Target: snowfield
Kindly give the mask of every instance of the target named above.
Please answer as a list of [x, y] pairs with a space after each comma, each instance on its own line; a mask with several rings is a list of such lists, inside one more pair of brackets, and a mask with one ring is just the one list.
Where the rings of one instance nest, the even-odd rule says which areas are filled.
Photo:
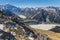
[[49, 30], [55, 27], [56, 26], [60, 26], [59, 24], [39, 24], [35, 25], [29, 25], [33, 28], [38, 29], [46, 30]]
[[3, 24], [0, 24], [0, 29], [3, 30], [4, 26]]

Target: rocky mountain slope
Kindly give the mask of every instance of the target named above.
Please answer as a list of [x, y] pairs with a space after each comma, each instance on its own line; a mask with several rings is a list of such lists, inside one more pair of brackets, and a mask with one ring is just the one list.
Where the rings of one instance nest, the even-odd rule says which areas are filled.
[[16, 37], [16, 40], [18, 38], [22, 38], [26, 37], [28, 40], [30, 36], [32, 39], [37, 38], [37, 37], [33, 29], [29, 27], [20, 21], [23, 21], [19, 19], [21, 18], [18, 18], [16, 15], [12, 16], [5, 15], [5, 13], [4, 12], [0, 10], [0, 26], [1, 28], [0, 29], [6, 32], [8, 32], [12, 34], [12, 35]]
[[55, 28], [50, 29], [50, 31], [52, 31], [56, 33], [60, 33], [60, 26], [56, 26]]

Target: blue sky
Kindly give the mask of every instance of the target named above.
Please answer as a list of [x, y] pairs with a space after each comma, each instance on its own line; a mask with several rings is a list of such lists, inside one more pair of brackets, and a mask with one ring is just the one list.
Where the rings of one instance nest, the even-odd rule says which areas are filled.
[[51, 6], [60, 7], [60, 0], [0, 0], [0, 5], [9, 4], [19, 7], [44, 7]]

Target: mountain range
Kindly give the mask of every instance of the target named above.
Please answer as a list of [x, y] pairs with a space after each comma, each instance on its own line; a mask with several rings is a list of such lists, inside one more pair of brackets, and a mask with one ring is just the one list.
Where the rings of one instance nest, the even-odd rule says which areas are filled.
[[26, 16], [26, 19], [30, 19], [38, 21], [38, 23], [60, 23], [60, 7], [42, 7], [30, 8], [19, 8], [9, 4], [5, 4], [7, 5], [0, 5], [0, 10], [1, 10], [5, 13], [7, 14], [5, 15], [11, 16], [15, 14], [17, 15], [21, 15]]

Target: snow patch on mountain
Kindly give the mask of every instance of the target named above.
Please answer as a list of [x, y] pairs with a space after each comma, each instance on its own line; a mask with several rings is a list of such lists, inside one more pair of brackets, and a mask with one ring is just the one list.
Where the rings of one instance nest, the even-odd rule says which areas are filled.
[[21, 18], [26, 19], [26, 16], [22, 15], [17, 15]]
[[4, 26], [3, 24], [0, 24], [0, 29], [3, 30]]

